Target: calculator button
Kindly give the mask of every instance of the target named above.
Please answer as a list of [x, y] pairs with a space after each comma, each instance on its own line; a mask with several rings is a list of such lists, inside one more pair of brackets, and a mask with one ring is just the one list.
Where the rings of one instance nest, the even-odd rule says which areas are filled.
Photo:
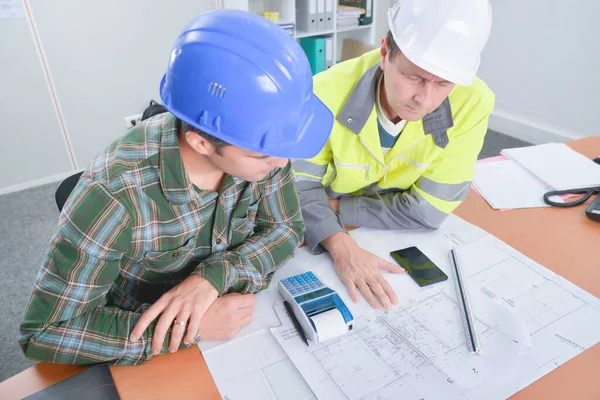
[[317, 288], [320, 288], [325, 286], [321, 283], [319, 282], [315, 285], [317, 285]]
[[312, 272], [309, 272], [306, 274], [312, 278], [315, 278], [315, 276]]

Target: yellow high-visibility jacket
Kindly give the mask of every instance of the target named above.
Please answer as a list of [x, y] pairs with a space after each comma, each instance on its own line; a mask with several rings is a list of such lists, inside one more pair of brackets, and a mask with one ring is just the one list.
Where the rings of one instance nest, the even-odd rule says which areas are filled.
[[[386, 229], [438, 228], [449, 214], [464, 200], [474, 175], [474, 167], [487, 130], [488, 119], [494, 105], [495, 95], [479, 77], [469, 86], [456, 86], [439, 107], [419, 121], [408, 121], [393, 147], [384, 156], [380, 144], [376, 108], [376, 85], [382, 72], [379, 66], [379, 48], [359, 57], [336, 65], [314, 77], [314, 93], [326, 104], [336, 117], [329, 140], [317, 156], [311, 159], [292, 161], [305, 224], [305, 239], [313, 254], [323, 250], [318, 244], [333, 233], [344, 231], [344, 225]], [[329, 206], [327, 198], [340, 199], [340, 211], [338, 216]]]

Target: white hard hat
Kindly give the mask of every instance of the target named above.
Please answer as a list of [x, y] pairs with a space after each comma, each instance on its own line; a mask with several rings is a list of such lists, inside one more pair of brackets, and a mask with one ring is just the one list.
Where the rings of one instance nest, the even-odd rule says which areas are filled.
[[400, 0], [388, 12], [388, 20], [389, 28], [397, 45], [408, 60], [423, 69], [439, 77], [460, 85], [470, 85], [475, 78], [480, 62], [480, 54], [487, 43], [492, 23], [492, 11], [488, 0]]

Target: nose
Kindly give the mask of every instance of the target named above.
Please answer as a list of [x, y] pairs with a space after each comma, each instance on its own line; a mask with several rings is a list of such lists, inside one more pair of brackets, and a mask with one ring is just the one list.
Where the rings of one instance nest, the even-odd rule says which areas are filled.
[[426, 82], [425, 84], [421, 86], [420, 90], [416, 93], [414, 97], [414, 101], [421, 106], [427, 106], [429, 103], [431, 97], [432, 89], [433, 91], [433, 86], [430, 82]]
[[284, 158], [274, 157], [270, 157], [267, 162], [269, 166], [273, 167], [277, 167], [282, 168], [286, 166], [288, 164], [289, 160], [290, 159]]

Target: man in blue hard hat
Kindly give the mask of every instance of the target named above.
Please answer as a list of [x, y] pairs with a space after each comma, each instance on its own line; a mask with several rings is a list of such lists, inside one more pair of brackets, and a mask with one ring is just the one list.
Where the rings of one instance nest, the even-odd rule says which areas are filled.
[[239, 11], [222, 10], [204, 13], [185, 28], [174, 45], [160, 89], [162, 102], [169, 112], [148, 119], [109, 146], [86, 169], [62, 210], [59, 226], [37, 278], [20, 331], [20, 345], [27, 357], [48, 362], [79, 364], [106, 362], [117, 364], [139, 364], [156, 355], [204, 340], [229, 339], [253, 319], [254, 294], [267, 287], [275, 270], [284, 263], [303, 240], [303, 222], [288, 158], [314, 157], [326, 142], [334, 116], [312, 92], [312, 78], [309, 64], [300, 46], [276, 25], [259, 16]]

